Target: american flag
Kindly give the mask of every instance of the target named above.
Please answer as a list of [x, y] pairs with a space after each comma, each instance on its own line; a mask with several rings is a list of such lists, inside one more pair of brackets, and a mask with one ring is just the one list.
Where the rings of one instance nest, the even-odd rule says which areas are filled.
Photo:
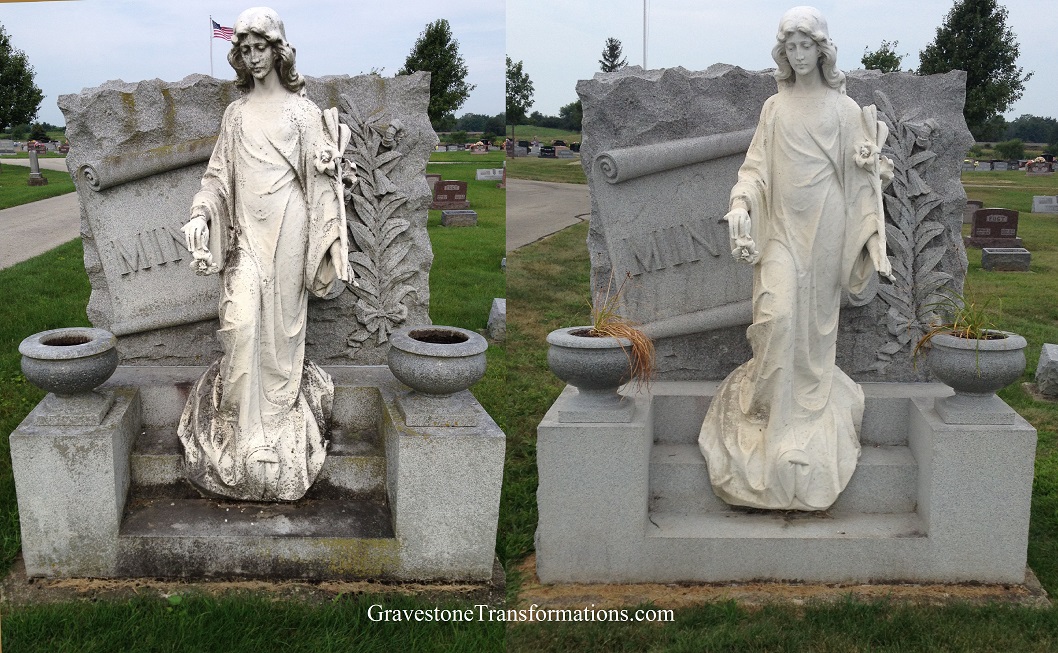
[[227, 41], [231, 41], [233, 34], [233, 28], [221, 26], [221, 25], [211, 19], [213, 30], [213, 38], [219, 38]]

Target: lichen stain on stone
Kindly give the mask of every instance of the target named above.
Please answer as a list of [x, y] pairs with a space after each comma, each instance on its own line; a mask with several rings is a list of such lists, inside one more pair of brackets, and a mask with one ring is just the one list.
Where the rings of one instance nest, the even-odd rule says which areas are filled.
[[173, 99], [169, 88], [164, 87], [159, 90], [165, 101], [165, 110], [163, 116], [164, 135], [168, 140], [175, 139], [176, 133], [176, 114], [175, 103]]
[[338, 577], [363, 576], [378, 576], [393, 572], [399, 567], [400, 559], [398, 542], [394, 539], [381, 539], [320, 538], [318, 545], [327, 552], [328, 556], [321, 561], [326, 567], [328, 574]]

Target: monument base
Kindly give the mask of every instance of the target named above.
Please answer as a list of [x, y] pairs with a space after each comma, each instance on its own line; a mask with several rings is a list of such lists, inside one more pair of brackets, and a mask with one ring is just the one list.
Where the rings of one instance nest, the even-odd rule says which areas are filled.
[[495, 545], [505, 439], [497, 424], [467, 392], [457, 404], [464, 426], [409, 426], [397, 404], [402, 387], [385, 367], [325, 367], [335, 381], [335, 401], [326, 464], [305, 499], [287, 503], [257, 503], [202, 498], [182, 476], [182, 450], [175, 431], [191, 385], [205, 370], [201, 367], [121, 367], [102, 390], [114, 394], [114, 403], [100, 426], [90, 428], [47, 424], [48, 401], [42, 402], [12, 434], [12, 455], [21, 518], [26, 572], [29, 577], [123, 577], [360, 579], [454, 581], [490, 581], [494, 574]]
[[633, 420], [626, 424], [563, 423], [559, 415], [576, 390], [568, 386], [538, 427], [539, 519], [536, 536], [537, 574], [542, 582], [660, 583], [789, 580], [812, 582], [881, 581], [1023, 583], [1025, 575], [1036, 430], [1017, 414], [1010, 425], [946, 425], [934, 408], [935, 400], [953, 394], [945, 385], [918, 383], [862, 383], [867, 403], [861, 431], [862, 454], [856, 472], [835, 504], [825, 512], [767, 511], [731, 507], [713, 495], [706, 466], [696, 441], [717, 382], [655, 382], [648, 391], [628, 396], [637, 406]]

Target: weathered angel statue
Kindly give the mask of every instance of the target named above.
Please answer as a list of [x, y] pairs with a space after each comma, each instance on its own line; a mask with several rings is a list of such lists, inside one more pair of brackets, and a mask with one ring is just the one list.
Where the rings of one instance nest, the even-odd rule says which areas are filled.
[[235, 22], [229, 60], [245, 95], [226, 107], [221, 131], [184, 230], [193, 265], [202, 274], [220, 273], [221, 287], [218, 336], [224, 352], [193, 387], [178, 428], [188, 479], [206, 494], [243, 500], [286, 501], [301, 499], [318, 474], [326, 457], [326, 431], [333, 401], [333, 382], [327, 373], [305, 357], [308, 294], [324, 297], [341, 282], [351, 282], [340, 163], [349, 136], [333, 108], [323, 111], [299, 93], [306, 83], [294, 66], [294, 50], [286, 40], [284, 26], [275, 10], [255, 7], [242, 13]]
[[875, 273], [892, 279], [886, 244], [881, 192], [892, 176], [892, 162], [879, 154], [888, 134], [873, 105], [861, 108], [845, 94], [845, 76], [836, 66], [836, 51], [823, 16], [812, 7], [795, 7], [782, 17], [772, 55], [777, 64], [778, 92], [765, 102], [756, 131], [731, 196], [727, 221], [734, 257], [754, 266], [753, 322], [746, 332], [754, 356], [723, 380], [702, 425], [699, 441], [714, 492], [728, 504], [767, 509], [824, 510], [834, 503], [854, 472], [860, 454], [859, 431], [864, 405], [863, 391], [834, 363], [842, 289], [855, 295], [864, 292]]

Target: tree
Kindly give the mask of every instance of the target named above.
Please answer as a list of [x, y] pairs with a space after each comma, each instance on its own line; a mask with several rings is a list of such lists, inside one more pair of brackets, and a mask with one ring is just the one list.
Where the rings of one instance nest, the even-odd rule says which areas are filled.
[[1028, 143], [1047, 143], [1058, 142], [1058, 121], [1050, 117], [1041, 117], [1028, 114], [1023, 114], [1008, 125], [1005, 136], [1011, 139], [1016, 138]]
[[1009, 141], [998, 143], [995, 146], [995, 151], [1002, 159], [1023, 159], [1025, 155], [1024, 143], [1019, 139], [1014, 139]]
[[528, 74], [523, 72], [523, 62], [519, 61], [516, 65], [508, 55], [506, 59], [506, 118], [512, 126], [512, 137], [514, 132], [514, 127], [525, 119], [526, 111], [534, 104], [532, 100], [534, 89]]
[[465, 82], [468, 71], [464, 60], [459, 53], [459, 42], [453, 39], [451, 29], [447, 20], [439, 19], [428, 24], [417, 40], [398, 74], [404, 75], [419, 71], [427, 71], [431, 73], [428, 115], [435, 128], [441, 126], [442, 119], [452, 116], [457, 109], [462, 106], [475, 86]]
[[606, 41], [602, 54], [602, 58], [599, 62], [602, 72], [613, 72], [627, 65], [627, 60], [622, 57], [622, 45], [619, 39], [609, 37]]
[[582, 105], [579, 99], [560, 108], [559, 115], [563, 119], [565, 128], [572, 131], [581, 131], [582, 123]]
[[884, 73], [895, 72], [899, 72], [902, 61], [907, 55], [897, 55], [896, 50], [898, 45], [898, 41], [891, 42], [883, 40], [879, 48], [873, 52], [865, 48], [861, 62], [867, 70], [878, 70]]
[[989, 121], [1006, 110], [1023, 95], [1024, 85], [1032, 76], [1016, 65], [1020, 47], [1013, 33], [1006, 25], [1008, 10], [999, 5], [997, 0], [958, 0], [936, 31], [936, 37], [920, 54], [919, 74], [943, 73], [958, 69], [967, 72], [966, 102], [963, 114], [971, 131], [977, 140], [984, 140], [985, 131], [996, 126], [994, 122], [990, 125]]
[[9, 36], [0, 24], [0, 131], [12, 125], [30, 122], [36, 115], [44, 94], [34, 83], [34, 71], [23, 52], [12, 46]]

